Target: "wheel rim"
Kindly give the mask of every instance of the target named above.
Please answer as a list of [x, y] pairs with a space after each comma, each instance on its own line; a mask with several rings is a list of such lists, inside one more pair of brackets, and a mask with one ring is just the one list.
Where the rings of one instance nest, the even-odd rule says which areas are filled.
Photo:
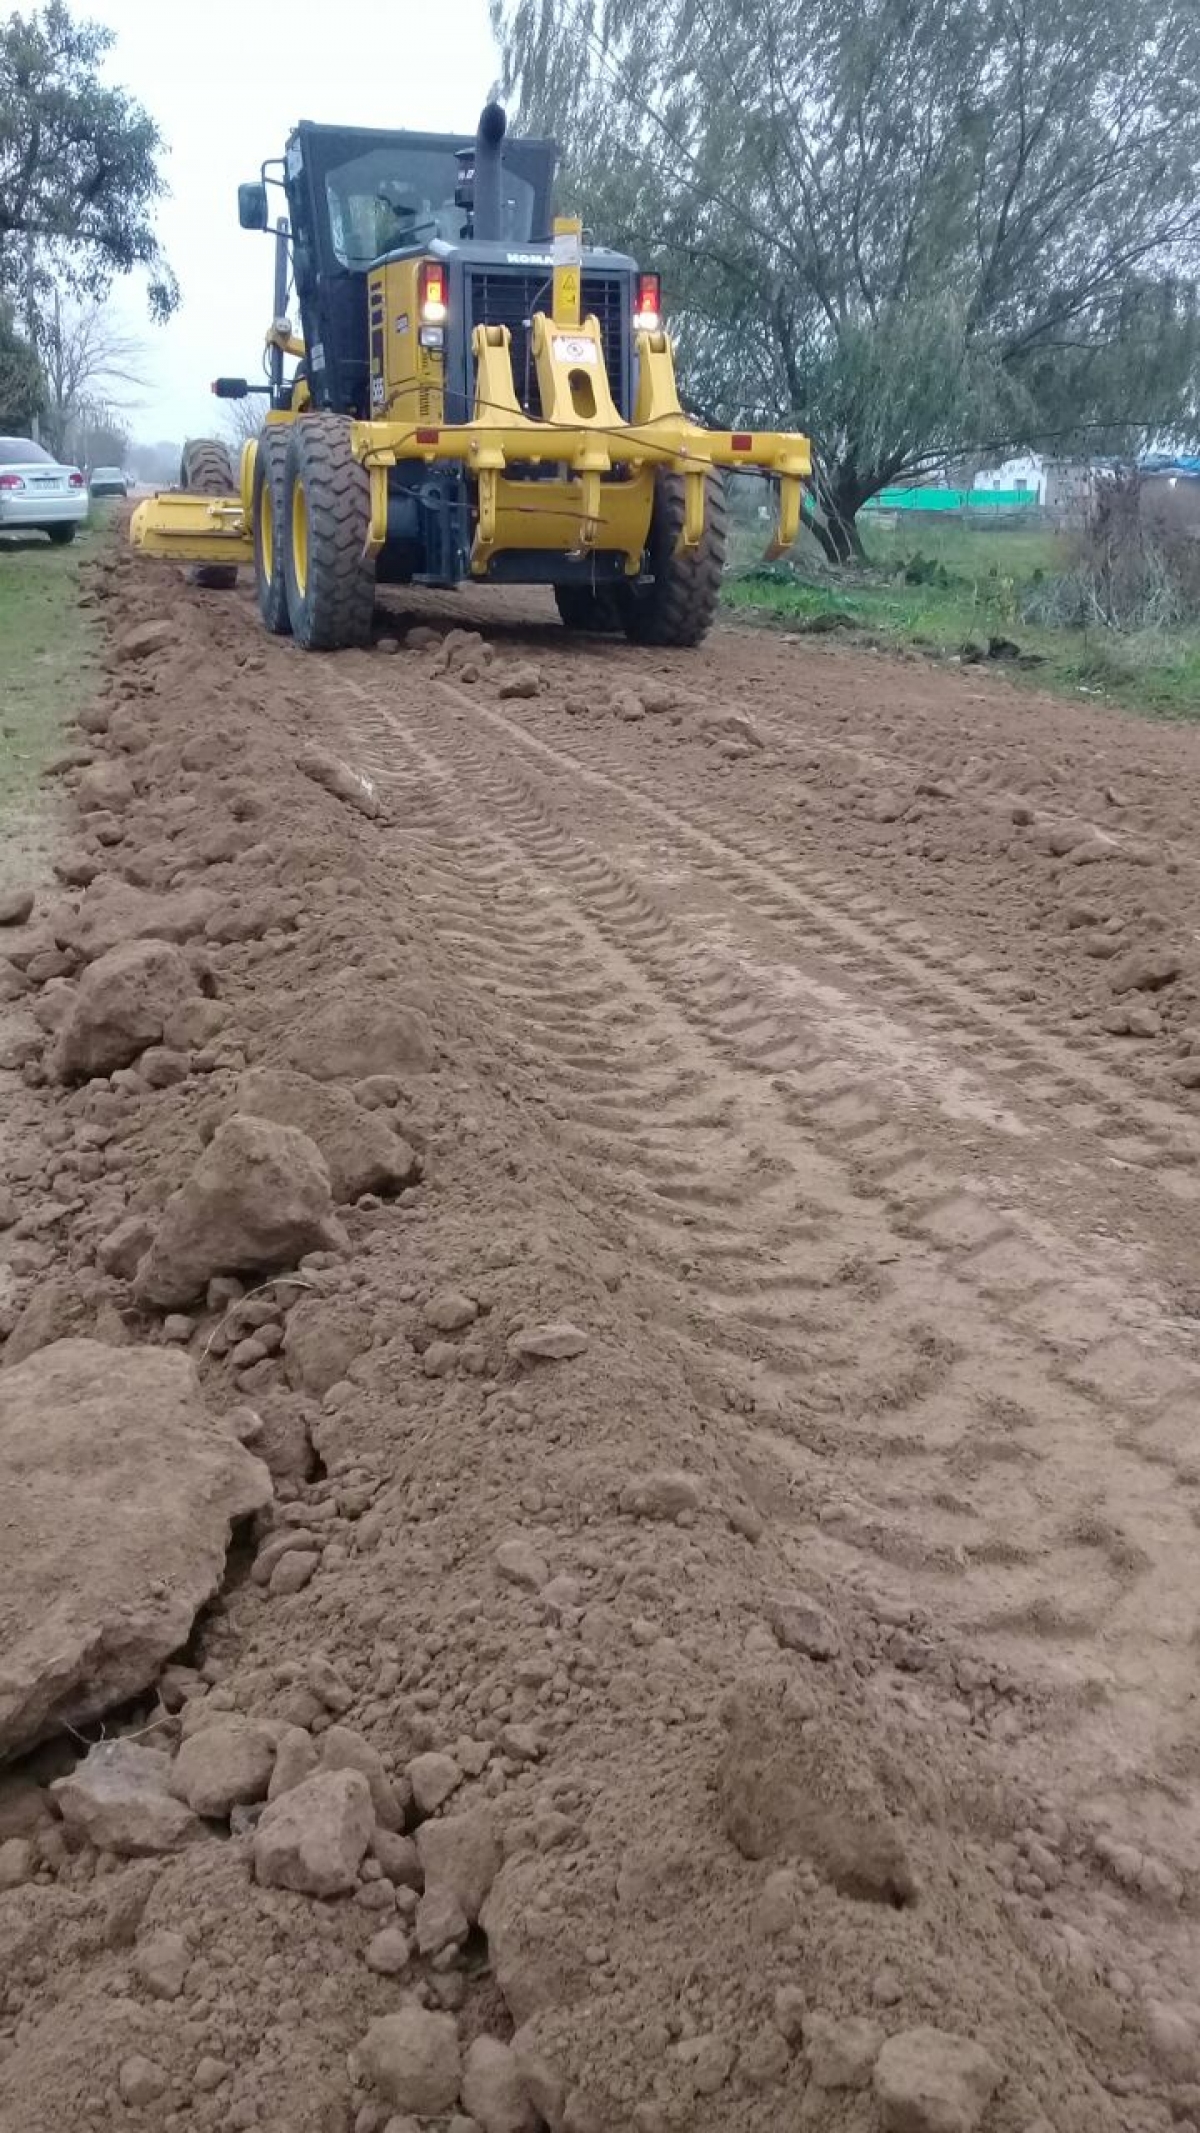
[[306, 591], [308, 564], [308, 519], [306, 499], [303, 484], [298, 478], [293, 487], [292, 522], [292, 555], [294, 576], [298, 592], [303, 597]]
[[273, 507], [269, 486], [264, 482], [260, 492], [259, 511], [259, 534], [261, 565], [264, 579], [268, 584], [272, 581], [274, 573], [273, 532]]

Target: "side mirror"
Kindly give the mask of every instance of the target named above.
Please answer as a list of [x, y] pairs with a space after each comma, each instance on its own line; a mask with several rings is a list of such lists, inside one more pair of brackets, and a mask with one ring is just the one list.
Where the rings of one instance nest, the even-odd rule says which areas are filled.
[[266, 187], [263, 183], [256, 181], [238, 185], [238, 210], [240, 226], [245, 230], [256, 231], [266, 231], [269, 224], [268, 200]]

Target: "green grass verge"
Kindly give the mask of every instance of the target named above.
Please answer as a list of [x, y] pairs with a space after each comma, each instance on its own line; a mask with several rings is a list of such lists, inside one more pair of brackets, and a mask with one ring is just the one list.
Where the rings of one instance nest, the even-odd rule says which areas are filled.
[[35, 536], [0, 535], [0, 880], [27, 878], [31, 860], [46, 847], [39, 782], [46, 763], [61, 746], [64, 725], [89, 690], [96, 635], [92, 613], [79, 607], [79, 568], [95, 549], [101, 533], [88, 526], [70, 547], [54, 547]]
[[1021, 616], [1041, 585], [1069, 567], [1066, 546], [1059, 534], [1040, 528], [992, 528], [934, 521], [891, 529], [864, 524], [867, 564], [837, 575], [818, 566], [757, 564], [761, 539], [737, 528], [723, 596], [728, 607], [748, 619], [802, 631], [840, 630], [882, 645], [917, 647], [936, 659], [958, 655], [966, 643], [985, 648], [992, 637], [1006, 639], [1018, 646], [1025, 660], [985, 664], [1023, 684], [1077, 697], [1091, 697], [1160, 717], [1200, 720], [1200, 628], [1124, 635], [1103, 629], [1053, 628], [1026, 623]]

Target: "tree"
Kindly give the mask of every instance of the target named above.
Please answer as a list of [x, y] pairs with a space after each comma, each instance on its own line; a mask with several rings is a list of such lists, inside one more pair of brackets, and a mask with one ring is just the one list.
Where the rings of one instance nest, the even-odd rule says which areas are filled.
[[73, 461], [90, 470], [98, 466], [124, 466], [130, 447], [130, 434], [122, 414], [98, 400], [84, 403], [75, 413], [67, 438], [67, 448]]
[[950, 454], [1017, 447], [1122, 449], [1136, 433], [1194, 425], [1200, 345], [1200, 96], [1200, 10], [1189, 0], [821, 0], [516, 0], [493, 0], [495, 23], [525, 128], [558, 134], [590, 226], [665, 266], [686, 394], [707, 419], [740, 426], [756, 420], [809, 429], [818, 448], [823, 542], [838, 560], [857, 552], [856, 512], [880, 488], [943, 463]]
[[76, 418], [99, 399], [108, 402], [121, 398], [126, 388], [144, 383], [140, 371], [141, 343], [112, 322], [105, 306], [96, 302], [63, 302], [57, 289], [39, 324], [38, 349], [46, 381], [44, 440], [59, 455], [66, 449]]
[[11, 309], [0, 296], [0, 434], [25, 434], [44, 405], [45, 381], [34, 351], [16, 330]]
[[241, 400], [229, 401], [223, 406], [220, 429], [229, 447], [236, 468], [243, 445], [258, 438], [265, 423], [269, 402], [265, 395], [251, 394]]
[[178, 305], [178, 289], [154, 233], [153, 210], [165, 188], [159, 165], [162, 140], [153, 119], [123, 90], [104, 83], [99, 64], [114, 42], [113, 33], [99, 23], [73, 20], [63, 0], [51, 0], [0, 25], [0, 287], [25, 290], [34, 260], [50, 265], [80, 297], [102, 298], [115, 276], [140, 267], [148, 271], [151, 314], [163, 318]]
[[182, 453], [182, 444], [169, 440], [162, 440], [151, 443], [133, 443], [127, 456], [128, 462], [140, 480], [158, 487], [168, 487], [174, 484], [178, 477]]

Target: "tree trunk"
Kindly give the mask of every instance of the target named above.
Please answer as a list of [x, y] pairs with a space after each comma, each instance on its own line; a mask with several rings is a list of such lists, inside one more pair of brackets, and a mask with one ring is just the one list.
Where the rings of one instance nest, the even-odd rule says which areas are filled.
[[858, 511], [869, 492], [857, 478], [841, 472], [821, 483], [817, 493], [822, 507], [822, 519], [808, 522], [828, 561], [839, 567], [865, 560], [863, 545], [856, 521]]

